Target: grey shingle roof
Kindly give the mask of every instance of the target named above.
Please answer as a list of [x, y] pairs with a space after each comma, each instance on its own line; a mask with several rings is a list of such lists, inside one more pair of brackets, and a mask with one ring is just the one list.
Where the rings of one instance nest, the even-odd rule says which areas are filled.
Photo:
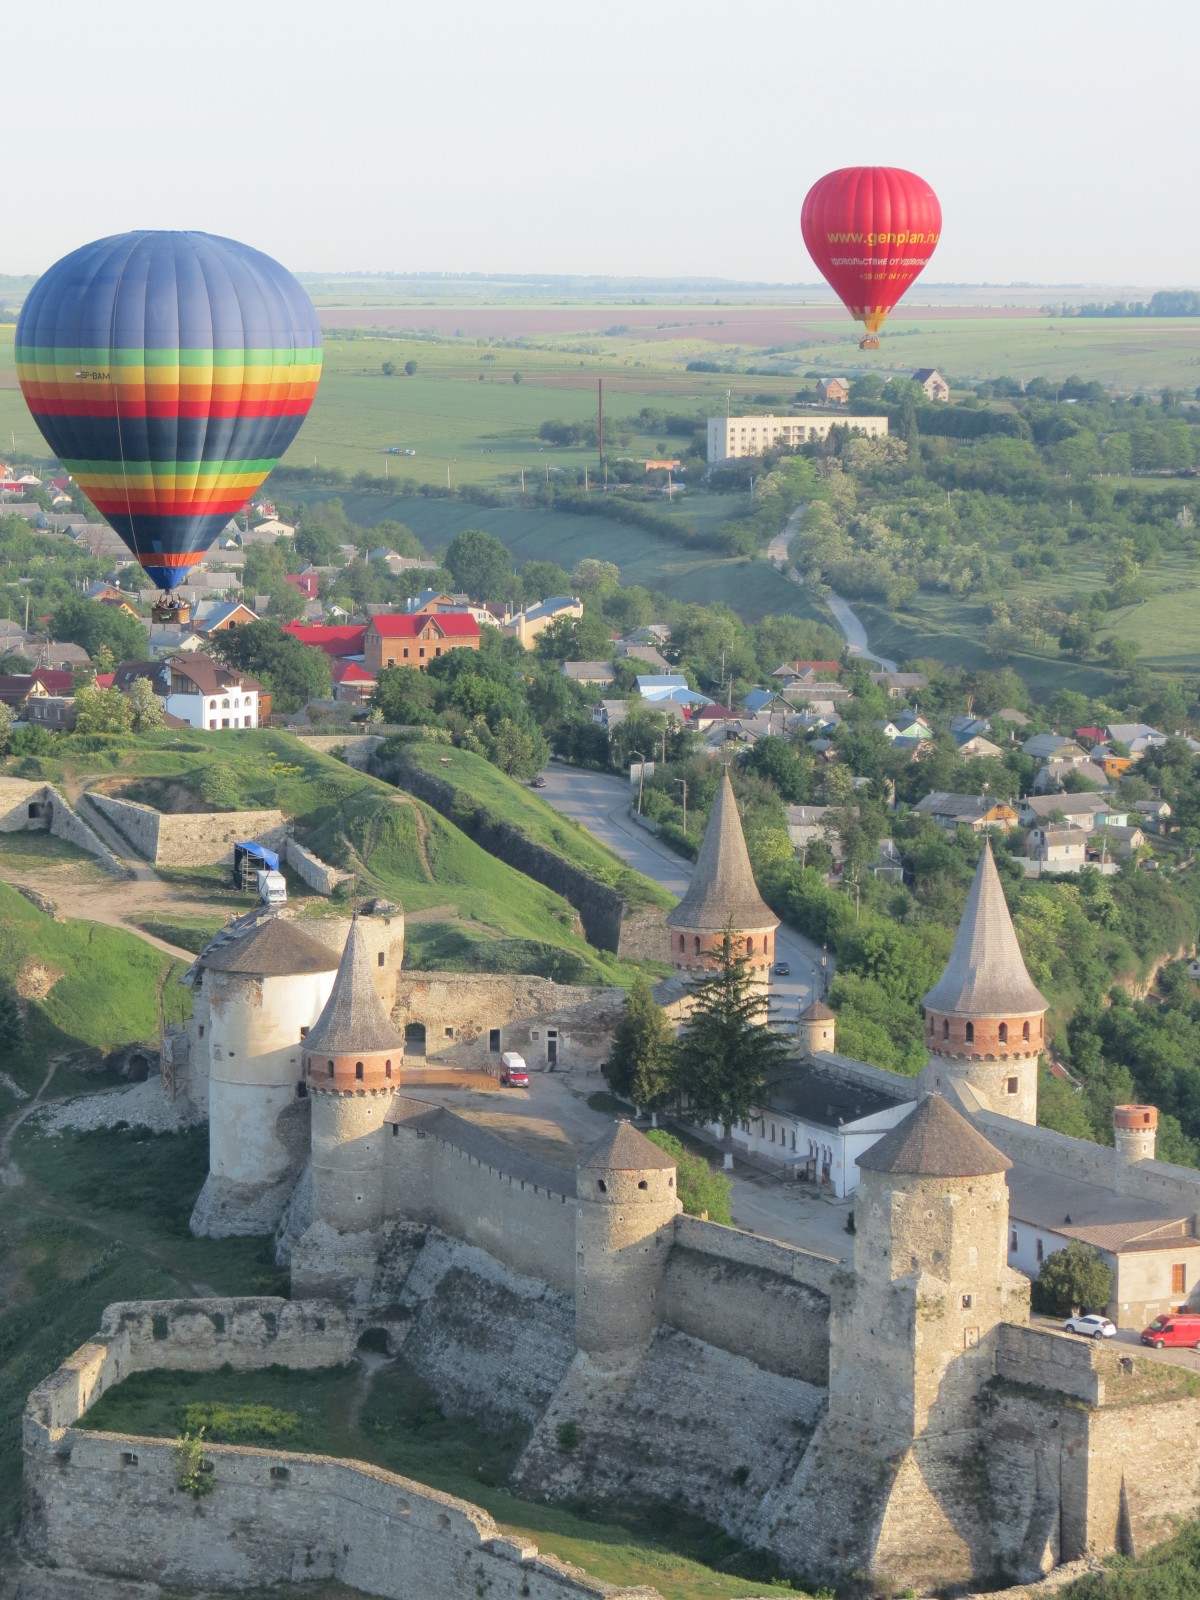
[[732, 786], [727, 769], [722, 775], [690, 885], [681, 902], [667, 915], [668, 926], [718, 933], [732, 923], [733, 929], [775, 927], [779, 922], [762, 899], [753, 876]]
[[940, 1095], [932, 1094], [923, 1099], [909, 1115], [858, 1159], [860, 1169], [892, 1174], [947, 1178], [989, 1175], [1007, 1171], [1013, 1164]]
[[819, 999], [814, 999], [806, 1008], [799, 1013], [800, 1020], [823, 1021], [836, 1020], [836, 1013]]
[[922, 1000], [927, 1011], [974, 1017], [998, 1017], [1021, 1016], [1045, 1011], [1049, 1005], [1031, 980], [1023, 960], [989, 844], [983, 850], [944, 974]]
[[358, 1052], [403, 1051], [403, 1040], [388, 1016], [374, 983], [370, 953], [356, 917], [352, 923], [333, 988], [319, 1018], [307, 1036], [305, 1048], [317, 1054], [344, 1055]]
[[199, 965], [213, 970], [267, 976], [328, 972], [336, 967], [332, 951], [290, 921], [276, 916], [267, 916], [247, 925], [237, 924], [219, 934], [200, 957]]
[[581, 1168], [627, 1171], [670, 1169], [677, 1165], [673, 1159], [626, 1121], [621, 1121], [585, 1152], [580, 1162]]
[[538, 1159], [487, 1130], [443, 1108], [396, 1093], [391, 1098], [383, 1121], [412, 1129], [419, 1136], [435, 1138], [495, 1171], [523, 1184], [530, 1184], [556, 1194], [572, 1197], [576, 1192], [576, 1174], [572, 1168], [556, 1166]]

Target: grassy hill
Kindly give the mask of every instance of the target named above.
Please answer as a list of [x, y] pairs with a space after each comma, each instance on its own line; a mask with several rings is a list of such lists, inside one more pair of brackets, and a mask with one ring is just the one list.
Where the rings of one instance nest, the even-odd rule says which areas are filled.
[[[186, 789], [199, 799], [217, 767], [227, 809], [277, 807], [294, 820], [296, 838], [328, 863], [354, 872], [358, 894], [381, 895], [400, 902], [413, 923], [409, 940], [410, 964], [422, 964], [422, 940], [435, 940], [443, 959], [470, 969], [536, 972], [574, 982], [624, 985], [632, 980], [632, 968], [593, 948], [575, 931], [576, 915], [565, 900], [492, 857], [430, 807], [276, 730], [229, 730], [215, 740], [164, 732], [135, 739], [111, 736], [60, 740], [52, 757], [25, 759], [20, 775], [50, 779], [73, 793], [93, 778], [118, 773], [136, 784], [139, 797], [150, 798], [155, 790]], [[191, 869], [186, 875], [191, 882], [224, 880], [223, 868]], [[313, 896], [314, 912], [324, 903]]]

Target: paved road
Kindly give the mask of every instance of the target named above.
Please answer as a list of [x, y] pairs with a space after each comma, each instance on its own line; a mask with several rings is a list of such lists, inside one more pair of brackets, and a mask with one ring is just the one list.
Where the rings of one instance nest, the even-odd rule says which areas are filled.
[[[629, 818], [629, 809], [634, 790], [621, 778], [553, 763], [545, 771], [546, 787], [538, 791], [541, 797], [563, 814], [583, 825], [629, 864], [678, 897], [682, 897], [692, 876], [692, 865], [667, 848]], [[777, 958], [791, 965], [790, 977], [771, 977], [772, 1011], [779, 1019], [790, 1022], [820, 989], [822, 949], [790, 928], [781, 927], [776, 936]], [[834, 956], [828, 953], [829, 983], [834, 979]]]
[[[894, 672], [898, 670], [896, 661], [878, 655], [871, 651], [864, 627], [846, 600], [830, 590], [825, 596], [829, 608], [845, 638], [850, 654], [875, 662], [881, 672]], [[806, 506], [802, 502], [789, 518], [784, 530], [771, 541], [768, 547], [768, 557], [779, 566], [786, 576], [799, 584], [801, 580], [789, 563], [789, 548]]]

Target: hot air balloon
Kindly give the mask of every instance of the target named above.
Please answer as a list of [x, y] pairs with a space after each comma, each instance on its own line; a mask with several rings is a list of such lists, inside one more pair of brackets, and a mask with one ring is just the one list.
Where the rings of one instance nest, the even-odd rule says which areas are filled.
[[941, 209], [935, 193], [923, 179], [905, 169], [889, 167], [855, 167], [836, 170], [819, 179], [808, 192], [800, 215], [804, 241], [817, 267], [856, 320], [863, 322], [868, 330], [859, 347], [878, 348], [878, 332], [891, 310], [930, 260], [941, 233]]
[[314, 399], [322, 361], [320, 330], [313, 306], [300, 283], [275, 260], [239, 242], [199, 232], [137, 231], [96, 240], [61, 259], [39, 278], [22, 307], [16, 334], [16, 374], [28, 405], [47, 443], [161, 590], [178, 587], [231, 517], [243, 508], [295, 436]]

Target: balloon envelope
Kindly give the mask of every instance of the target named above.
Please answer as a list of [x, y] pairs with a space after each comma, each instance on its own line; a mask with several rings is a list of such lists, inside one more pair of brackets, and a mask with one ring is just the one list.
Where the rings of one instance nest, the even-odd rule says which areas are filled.
[[929, 184], [906, 169], [887, 167], [850, 167], [830, 173], [815, 182], [802, 205], [801, 225], [804, 241], [819, 270], [855, 318], [865, 324], [869, 333], [877, 333], [892, 308], [927, 264], [941, 235], [941, 206]]
[[272, 258], [235, 241], [197, 232], [138, 232], [100, 239], [63, 257], [37, 281], [22, 307], [16, 334], [17, 377], [37, 425], [64, 467], [117, 531], [159, 588], [173, 589], [258, 488], [294, 437], [314, 398], [322, 365], [320, 330], [312, 303], [298, 281]]

